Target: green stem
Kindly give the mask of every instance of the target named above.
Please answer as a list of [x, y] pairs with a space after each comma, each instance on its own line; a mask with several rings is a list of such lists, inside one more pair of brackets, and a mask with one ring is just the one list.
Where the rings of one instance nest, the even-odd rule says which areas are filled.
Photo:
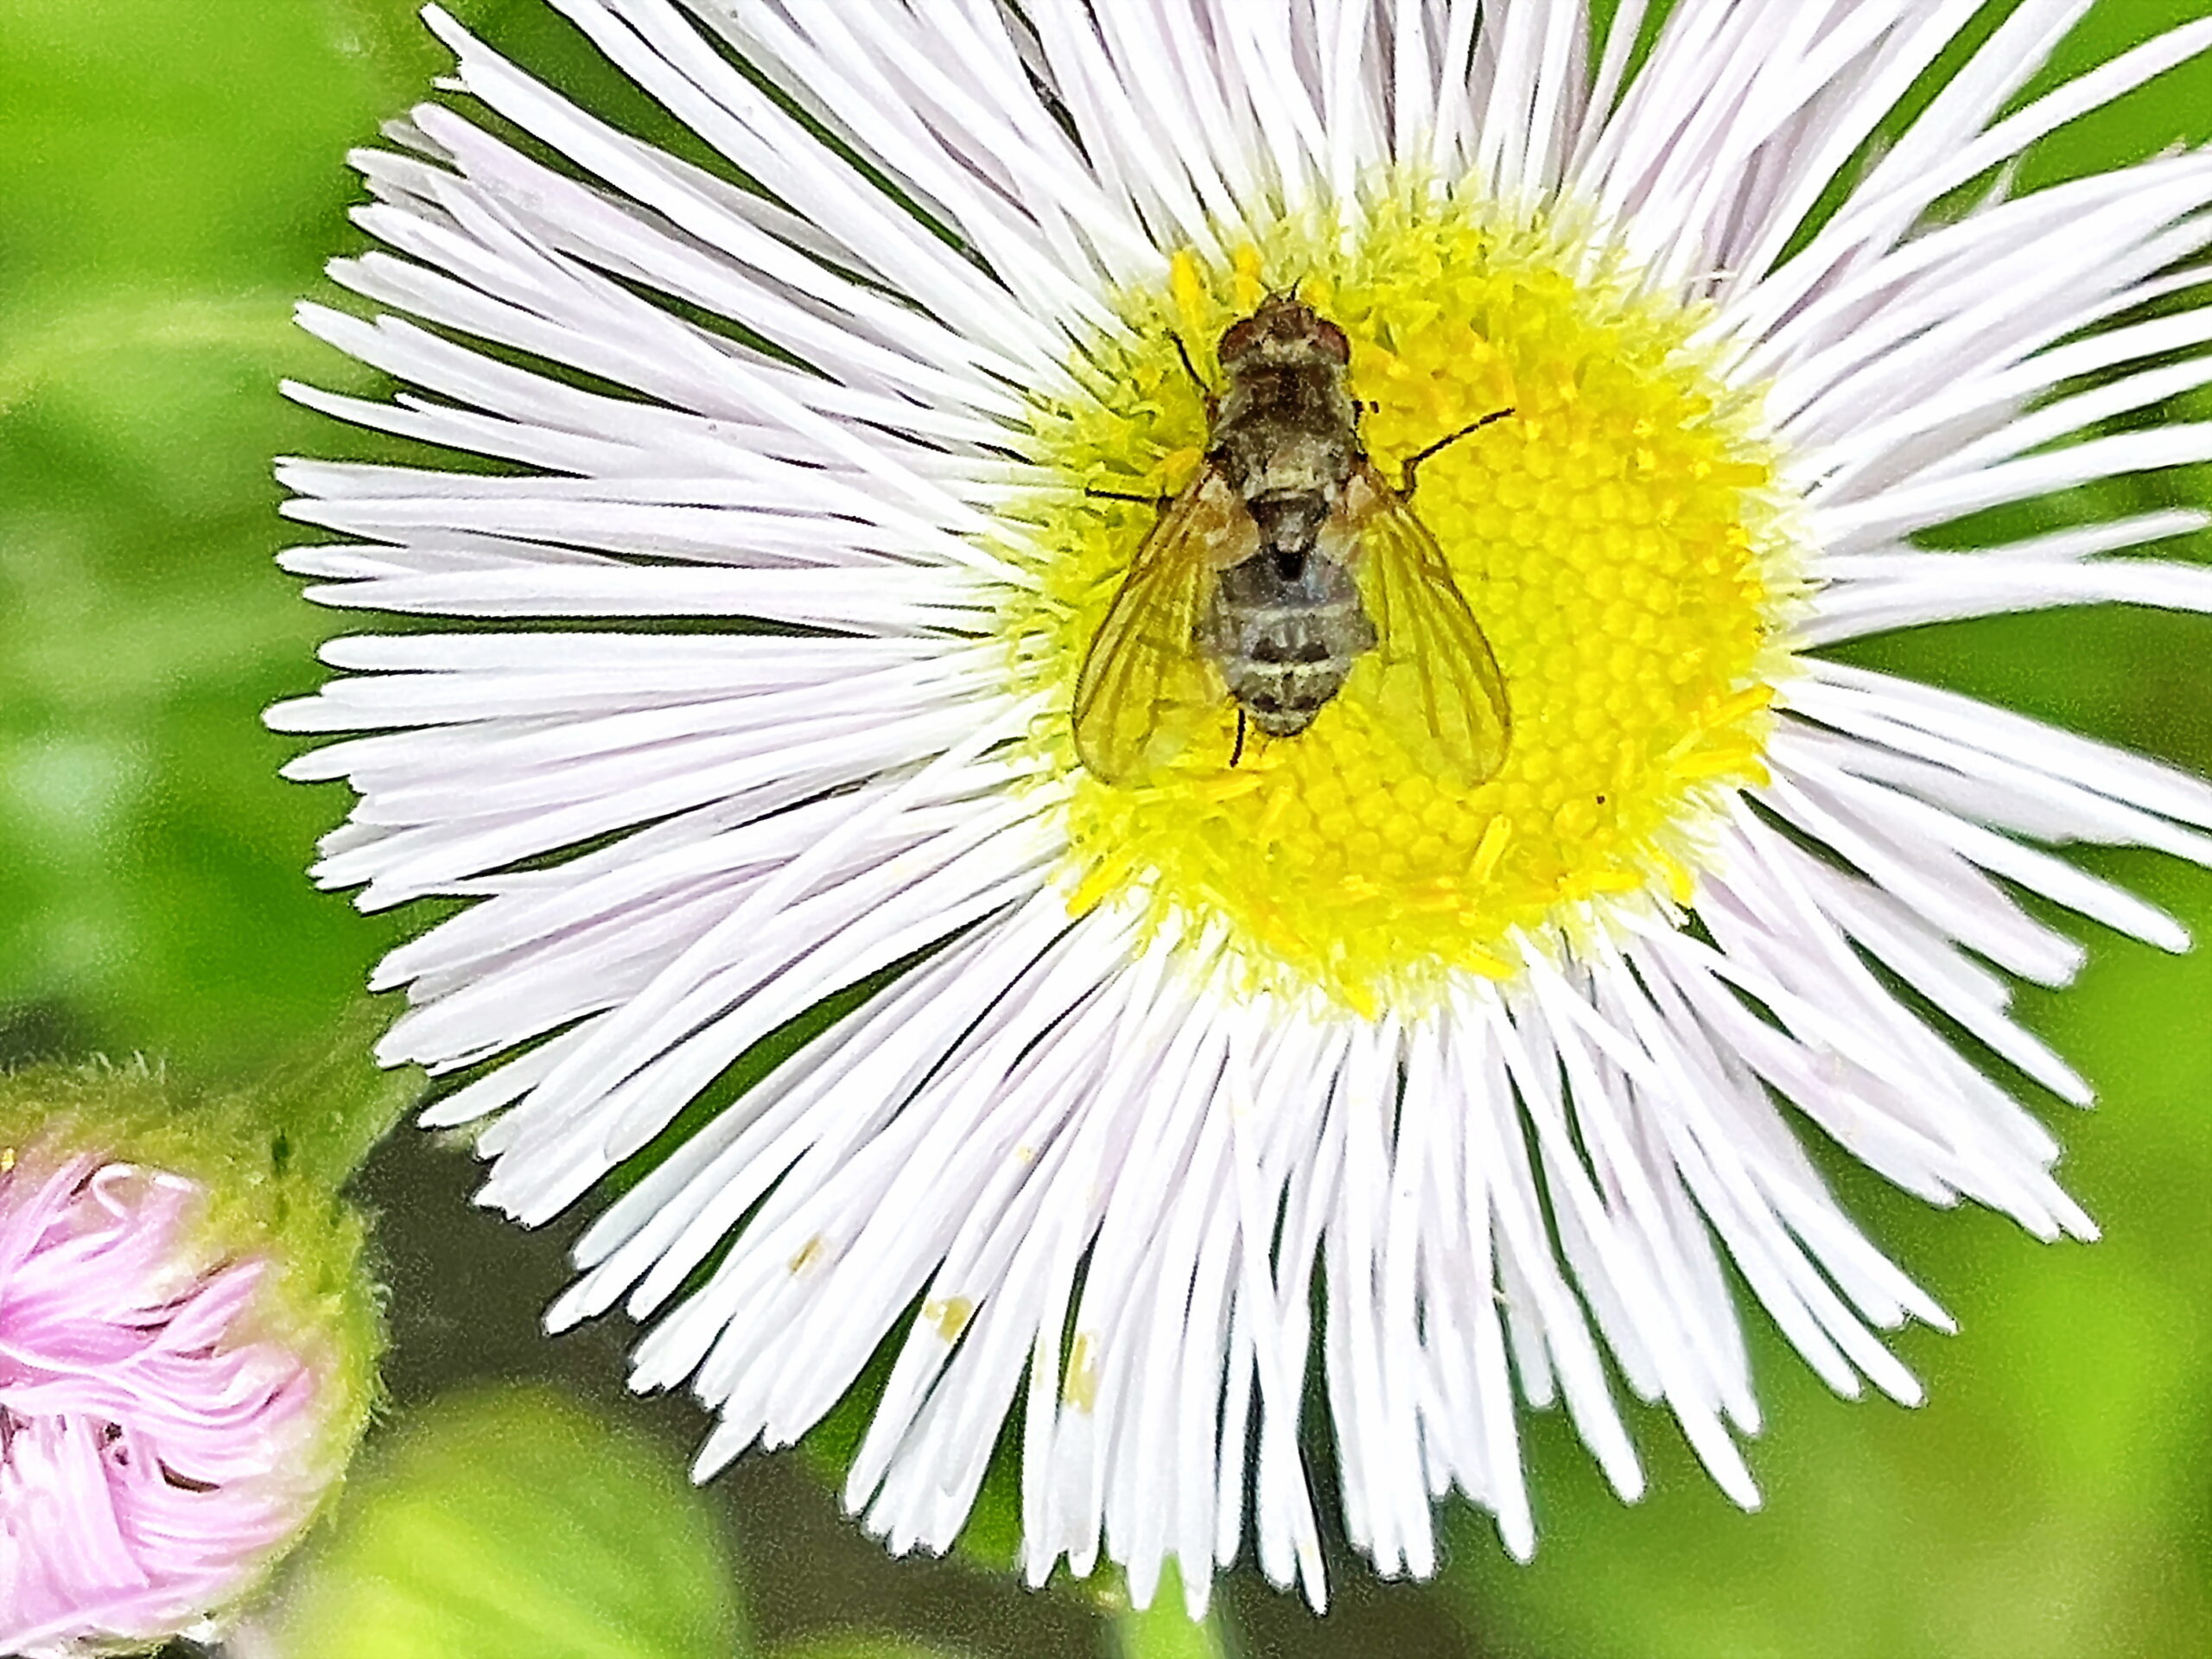
[[1186, 1614], [1181, 1585], [1172, 1564], [1165, 1571], [1150, 1607], [1140, 1612], [1123, 1599], [1113, 1617], [1119, 1659], [1226, 1659], [1230, 1651], [1224, 1618], [1217, 1601], [1204, 1621], [1192, 1622]]
[[291, 1166], [335, 1187], [343, 1185], [372, 1149], [395, 1128], [423, 1092], [423, 1078], [415, 1069], [381, 1071], [373, 1060], [373, 1045], [391, 1020], [391, 1006], [363, 1000], [321, 1033], [314, 1052], [270, 1077], [250, 1092], [248, 1109], [282, 1139], [283, 1156]]

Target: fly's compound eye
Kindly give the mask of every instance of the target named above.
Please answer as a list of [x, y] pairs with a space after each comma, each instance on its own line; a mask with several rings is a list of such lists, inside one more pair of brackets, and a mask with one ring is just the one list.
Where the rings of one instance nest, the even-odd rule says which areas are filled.
[[1256, 316], [1246, 318], [1230, 327], [1222, 337], [1217, 348], [1217, 355], [1224, 363], [1243, 357], [1257, 344], [1262, 327], [1261, 320]]

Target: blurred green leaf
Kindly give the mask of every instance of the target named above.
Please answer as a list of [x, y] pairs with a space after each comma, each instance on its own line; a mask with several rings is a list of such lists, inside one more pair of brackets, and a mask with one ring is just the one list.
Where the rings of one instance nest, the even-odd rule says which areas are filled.
[[777, 1649], [772, 1659], [964, 1659], [964, 1656], [950, 1649], [925, 1645], [892, 1637], [858, 1633], [846, 1634]]
[[543, 1389], [507, 1389], [442, 1402], [405, 1426], [346, 1496], [332, 1536], [310, 1557], [279, 1618], [277, 1651], [291, 1659], [733, 1659], [744, 1647], [731, 1561], [709, 1504], [661, 1451]]
[[149, 1049], [245, 1071], [290, 1048], [345, 1007], [397, 922], [364, 925], [340, 898], [315, 894], [300, 876], [315, 837], [343, 812], [342, 791], [289, 787], [273, 775], [287, 748], [259, 728], [259, 708], [315, 683], [314, 644], [334, 627], [270, 562], [284, 537], [271, 455], [330, 441], [328, 424], [282, 401], [276, 383], [286, 372], [361, 385], [362, 376], [290, 326], [290, 307], [347, 238], [342, 210], [360, 194], [342, 155], [423, 91], [439, 56], [397, 0], [302, 0], [280, 8], [116, 0], [72, 8], [0, 3], [0, 1005], [44, 1011], [27, 1024], [67, 1048]]
[[[2014, 188], [2024, 190], [2138, 161], [2177, 146], [2212, 142], [2212, 57], [2200, 56], [2057, 130], [2030, 150]], [[2099, 0], [2063, 42], [2019, 101], [2025, 101], [2171, 29], [2208, 16], [2207, 0]]]
[[1114, 1618], [1116, 1645], [1122, 1659], [1224, 1659], [1225, 1649], [1217, 1612], [1204, 1620], [1193, 1621], [1187, 1613], [1179, 1572], [1171, 1565], [1165, 1572], [1149, 1607], [1141, 1611], [1126, 1605]]

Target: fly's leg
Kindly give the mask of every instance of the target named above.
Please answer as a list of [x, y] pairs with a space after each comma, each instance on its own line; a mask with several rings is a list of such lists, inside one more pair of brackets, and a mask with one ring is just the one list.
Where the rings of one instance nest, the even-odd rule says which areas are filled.
[[[1171, 334], [1179, 359], [1204, 402], [1208, 425], [1212, 426], [1217, 412], [1217, 400], [1199, 373], [1180, 335]], [[1133, 502], [1164, 509], [1172, 503], [1173, 496], [1147, 496], [1092, 487], [1086, 489], [1085, 493], [1091, 498]]]
[[1198, 370], [1184, 340], [1179, 334], [1170, 334], [1179, 361], [1203, 400], [1209, 428], [1214, 423], [1217, 411], [1217, 398]]
[[1418, 466], [1451, 445], [1494, 423], [1515, 413], [1514, 409], [1509, 406], [1487, 415], [1421, 450], [1404, 463], [1399, 494], [1402, 499], [1409, 499], [1414, 492]]
[[1236, 734], [1230, 766], [1233, 769], [1238, 766], [1245, 747], [1247, 733], [1247, 714], [1241, 703], [1237, 709], [1237, 720]]
[[1091, 499], [1122, 501], [1150, 505], [1161, 512], [1173, 504], [1174, 497], [1166, 495], [1142, 495], [1086, 486], [1084, 493]]

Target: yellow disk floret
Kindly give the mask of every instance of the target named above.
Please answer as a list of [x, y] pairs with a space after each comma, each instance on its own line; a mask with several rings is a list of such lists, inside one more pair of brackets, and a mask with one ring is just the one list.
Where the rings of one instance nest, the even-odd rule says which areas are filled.
[[[1158, 918], [1219, 919], [1259, 979], [1312, 987], [1363, 1012], [1459, 973], [1510, 976], [1524, 938], [1603, 895], [1692, 895], [1701, 827], [1724, 789], [1759, 781], [1782, 614], [1795, 598], [1794, 561], [1754, 399], [1730, 392], [1691, 343], [1700, 314], [1648, 293], [1560, 228], [1443, 201], [1378, 211], [1351, 241], [1284, 228], [1220, 267], [1180, 254], [1165, 290], [1123, 296], [1128, 334], [1093, 342], [1074, 365], [1085, 394], [1035, 411], [1039, 454], [1066, 481], [1032, 506], [1025, 548], [1039, 582], [1002, 617], [1025, 684], [1056, 689], [1062, 712], [1033, 735], [1071, 789], [1066, 810], [1079, 910], [1127, 892], [1141, 895]], [[1351, 337], [1352, 393], [1368, 404], [1360, 439], [1387, 478], [1411, 455], [1497, 408], [1515, 412], [1422, 462], [1411, 507], [1436, 537], [1495, 652], [1509, 690], [1512, 733], [1503, 767], [1471, 791], [1440, 783], [1376, 712], [1339, 697], [1300, 736], [1253, 742], [1234, 767], [1235, 709], [1224, 700], [1217, 747], [1162, 780], [1128, 789], [1092, 778], [1077, 760], [1065, 710], [1086, 649], [1156, 510], [1094, 493], [1171, 494], [1200, 467], [1208, 436], [1204, 395], [1177, 353], [1179, 337], [1199, 374], [1218, 386], [1216, 342], [1268, 291], [1292, 287]]]

